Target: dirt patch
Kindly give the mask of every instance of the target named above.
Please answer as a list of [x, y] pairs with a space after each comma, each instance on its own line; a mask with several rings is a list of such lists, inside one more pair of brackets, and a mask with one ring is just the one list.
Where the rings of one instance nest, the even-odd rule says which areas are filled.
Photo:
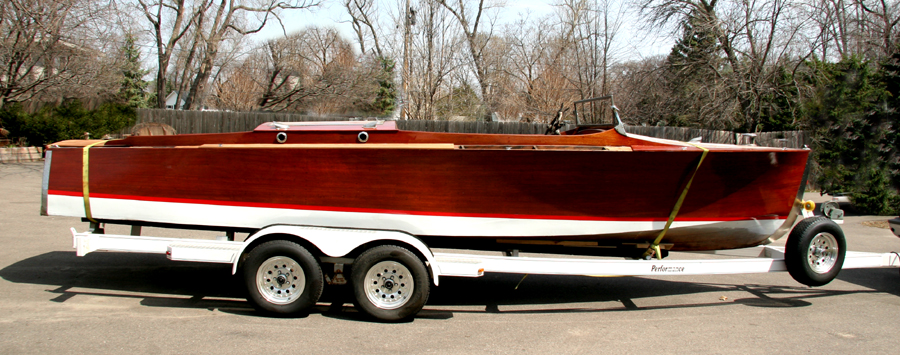
[[873, 220], [871, 221], [865, 221], [861, 222], [861, 224], [866, 226], [878, 228], [888, 229], [889, 225], [887, 220]]

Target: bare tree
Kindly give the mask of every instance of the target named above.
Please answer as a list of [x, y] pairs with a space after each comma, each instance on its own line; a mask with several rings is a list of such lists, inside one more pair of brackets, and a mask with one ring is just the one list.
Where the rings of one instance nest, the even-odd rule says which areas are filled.
[[263, 80], [259, 84], [262, 94], [257, 104], [260, 109], [276, 111], [304, 111], [317, 114], [334, 113], [347, 113], [359, 108], [366, 102], [370, 101], [377, 85], [376, 77], [379, 70], [379, 64], [375, 61], [360, 62], [354, 54], [350, 43], [342, 38], [335, 29], [312, 27], [286, 37], [267, 42], [252, 57], [260, 56], [258, 62], [265, 66], [253, 72], [263, 71], [264, 76], [257, 76]]
[[263, 95], [264, 89], [261, 84], [261, 79], [266, 77], [265, 57], [258, 52], [245, 57], [241, 64], [227, 71], [215, 81], [214, 89], [215, 97], [215, 104], [217, 108], [226, 110], [243, 111], [251, 111], [259, 108], [260, 99]]
[[164, 108], [167, 94], [166, 90], [169, 65], [174, 48], [195, 22], [196, 18], [205, 12], [207, 4], [205, 0], [195, 6], [185, 0], [137, 0], [143, 14], [150, 24], [152, 34], [154, 38], [156, 48], [157, 64], [156, 86], [157, 108]]
[[[203, 45], [202, 34], [201, 30], [195, 26], [188, 31], [185, 37], [191, 40], [182, 40], [174, 49], [173, 73], [171, 73], [167, 79], [167, 86], [171, 85], [174, 89], [176, 105], [175, 109], [184, 109], [183, 103], [187, 95], [192, 78], [196, 76], [198, 69], [197, 61], [198, 53]], [[204, 18], [205, 13], [200, 13], [196, 19], [196, 23], [202, 23]]]
[[570, 26], [554, 26], [548, 18], [533, 20], [522, 18], [505, 27], [503, 38], [508, 44], [507, 59], [502, 66], [502, 74], [498, 80], [504, 94], [498, 101], [498, 109], [507, 117], [530, 122], [541, 122], [551, 117], [560, 105], [570, 103], [576, 99], [574, 91], [565, 74], [566, 51], [571, 45]]
[[373, 43], [374, 54], [379, 58], [386, 58], [379, 40], [379, 34], [376, 28], [377, 24], [377, 17], [378, 9], [375, 0], [343, 0], [343, 4], [351, 18], [351, 23], [357, 38], [361, 54], [367, 53], [366, 47], [366, 43], [370, 38]]
[[852, 0], [815, 0], [806, 4], [807, 14], [817, 28], [814, 38], [814, 44], [820, 57], [826, 59], [832, 56], [842, 59], [859, 53], [858, 41], [859, 23], [855, 17]]
[[787, 0], [767, 0], [755, 1], [733, 0], [645, 0], [642, 4], [652, 22], [660, 27], [675, 23], [684, 23], [693, 18], [692, 26], [712, 34], [717, 40], [716, 49], [724, 58], [724, 64], [708, 66], [715, 72], [715, 79], [727, 85], [728, 93], [716, 100], [734, 100], [740, 108], [732, 123], [729, 117], [723, 117], [722, 128], [740, 128], [750, 131], [759, 130], [768, 109], [766, 97], [783, 93], [781, 85], [793, 85], [780, 82], [782, 72], [794, 73], [802, 61], [813, 53], [813, 46], [797, 45], [804, 30], [805, 21], [793, 15], [798, 12], [794, 3]]
[[660, 119], [672, 113], [671, 108], [668, 101], [672, 93], [666, 82], [665, 74], [667, 65], [665, 56], [658, 56], [639, 60], [626, 62], [614, 65], [615, 79], [612, 83], [611, 91], [616, 93], [615, 103], [622, 113], [625, 121], [632, 125], [662, 125], [666, 123]]
[[570, 34], [567, 39], [570, 45], [566, 47], [570, 50], [569, 55], [572, 59], [569, 64], [568, 76], [578, 90], [581, 99], [608, 94], [609, 80], [608, 69], [615, 38], [622, 25], [624, 14], [624, 7], [615, 8], [606, 0], [563, 0], [558, 5], [560, 18]]
[[883, 0], [813, 0], [805, 4], [807, 10], [805, 14], [815, 23], [817, 32], [815, 36], [818, 55], [824, 59], [844, 59], [856, 56], [874, 59], [890, 55], [898, 44], [900, 13], [900, 2]]
[[[200, 34], [197, 39], [202, 41], [202, 50], [199, 54], [197, 73], [190, 84], [189, 90], [184, 102], [184, 109], [190, 109], [203, 98], [207, 84], [214, 70], [215, 63], [218, 58], [224, 42], [228, 40], [235, 40], [242, 36], [260, 31], [268, 22], [270, 18], [279, 19], [280, 11], [290, 9], [307, 9], [319, 4], [313, 0], [291, 0], [287, 1], [273, 0], [236, 0], [226, 1], [202, 0], [204, 5], [199, 8], [210, 15], [194, 17], [199, 20], [196, 28]], [[251, 19], [250, 15], [258, 15], [262, 17], [258, 22]]]
[[880, 56], [889, 56], [896, 51], [898, 31], [898, 22], [900, 22], [900, 2], [896, 1], [882, 0], [856, 0], [861, 9], [869, 15], [867, 22], [871, 29], [874, 38], [879, 39], [870, 43], [881, 50]]
[[0, 109], [9, 103], [28, 101], [43, 95], [69, 96], [108, 90], [107, 83], [98, 83], [98, 79], [109, 73], [111, 69], [103, 67], [110, 63], [102, 48], [103, 36], [107, 26], [103, 23], [104, 17], [94, 1], [86, 0], [10, 0], [0, 3], [0, 74]]
[[457, 20], [466, 39], [471, 61], [480, 92], [480, 97], [485, 107], [491, 112], [492, 106], [490, 95], [490, 69], [485, 57], [485, 48], [493, 37], [493, 24], [492, 19], [487, 18], [485, 11], [491, 8], [491, 4], [485, 5], [485, 0], [478, 0], [476, 5], [475, 1], [457, 0], [455, 4], [450, 4], [445, 0], [438, 0]]
[[455, 30], [452, 17], [445, 9], [434, 1], [419, 2], [420, 9], [417, 13], [421, 18], [417, 23], [410, 42], [410, 74], [407, 80], [408, 84], [407, 93], [407, 113], [409, 119], [420, 120], [431, 120], [436, 119], [436, 103], [442, 94], [447, 92], [447, 76], [459, 67], [455, 48], [462, 44], [459, 40], [459, 32]]
[[614, 55], [614, 50], [613, 45], [618, 34], [623, 24], [626, 9], [623, 5], [616, 8], [611, 4], [610, 0], [595, 1], [595, 12], [594, 25], [595, 31], [592, 35], [594, 38], [592, 48], [596, 48], [593, 52], [600, 52], [597, 56], [601, 63], [602, 78], [600, 95], [605, 95], [609, 94], [609, 68]]

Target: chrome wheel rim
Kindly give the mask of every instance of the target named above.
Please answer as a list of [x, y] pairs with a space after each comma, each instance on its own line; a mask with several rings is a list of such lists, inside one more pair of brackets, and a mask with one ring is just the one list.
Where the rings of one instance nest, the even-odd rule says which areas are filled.
[[283, 256], [276, 256], [268, 259], [260, 265], [257, 271], [257, 287], [259, 292], [265, 300], [273, 304], [282, 305], [292, 303], [301, 296], [305, 287], [305, 276], [302, 268], [296, 261], [291, 258]]
[[369, 269], [364, 280], [366, 296], [371, 303], [377, 307], [383, 309], [396, 309], [407, 303], [412, 295], [414, 290], [414, 280], [408, 268], [401, 263], [394, 261], [383, 261], [376, 264]]
[[831, 233], [819, 233], [810, 242], [807, 256], [807, 260], [810, 267], [816, 273], [821, 274], [829, 272], [837, 262], [839, 250], [837, 240]]

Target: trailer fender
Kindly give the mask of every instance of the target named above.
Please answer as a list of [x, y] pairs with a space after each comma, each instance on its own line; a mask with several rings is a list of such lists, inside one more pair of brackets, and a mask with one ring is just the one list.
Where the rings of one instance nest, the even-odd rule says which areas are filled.
[[235, 259], [232, 263], [232, 273], [236, 275], [240, 257], [255, 240], [274, 234], [289, 235], [308, 241], [329, 257], [343, 257], [362, 245], [376, 241], [398, 241], [413, 247], [427, 260], [427, 266], [431, 272], [435, 286], [437, 286], [439, 272], [436, 268], [437, 263], [431, 250], [419, 239], [407, 233], [396, 231], [390, 231], [363, 229], [347, 229], [324, 227], [279, 225], [267, 227], [248, 237], [239, 252], [235, 254]]

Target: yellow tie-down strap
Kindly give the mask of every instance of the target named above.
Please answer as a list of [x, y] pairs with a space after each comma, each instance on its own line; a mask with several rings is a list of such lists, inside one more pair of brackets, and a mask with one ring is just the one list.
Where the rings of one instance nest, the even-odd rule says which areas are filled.
[[709, 150], [699, 145], [691, 143], [687, 143], [695, 146], [703, 151], [692, 175], [678, 199], [663, 229], [648, 249], [642, 256], [644, 258], [655, 255], [657, 259], [661, 260], [662, 256], [660, 248], [660, 243], [664, 237], [671, 225], [674, 221], [680, 209], [696, 175]]
[[89, 149], [94, 146], [105, 143], [107, 141], [98, 141], [83, 147], [83, 156], [82, 154], [83, 162], [82, 177], [83, 197], [84, 203], [85, 215], [88, 220], [92, 222], [97, 223], [92, 217], [89, 198]]

